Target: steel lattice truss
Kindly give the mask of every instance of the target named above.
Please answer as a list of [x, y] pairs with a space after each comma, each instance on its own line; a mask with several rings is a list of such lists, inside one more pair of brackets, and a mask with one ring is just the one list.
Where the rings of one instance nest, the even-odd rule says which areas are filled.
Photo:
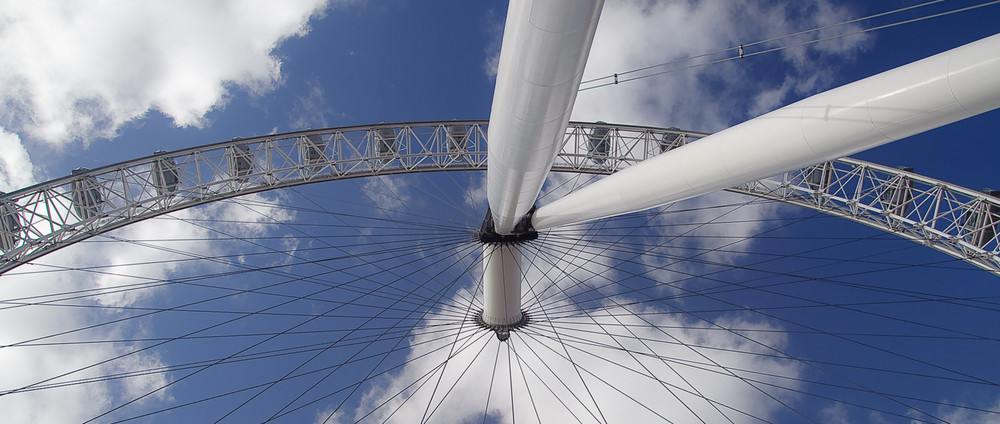
[[1000, 200], [996, 197], [1000, 192], [978, 192], [916, 174], [909, 168], [893, 168], [848, 158], [844, 158], [735, 187], [731, 190], [800, 205], [866, 224], [927, 245], [996, 273], [1000, 273], [1000, 241], [997, 236], [997, 229], [1000, 222]]
[[[71, 243], [133, 222], [212, 201], [271, 189], [321, 181], [412, 172], [486, 169], [486, 121], [448, 121], [324, 129], [240, 139], [154, 155], [93, 170], [77, 169], [71, 175], [0, 196], [0, 273]], [[734, 191], [805, 206], [867, 224], [930, 246], [1000, 274], [999, 246], [996, 231], [1000, 218], [1000, 198], [955, 186], [907, 171], [849, 159], [841, 159], [735, 187]], [[566, 143], [553, 164], [554, 171], [608, 174], [708, 135], [684, 130], [572, 122], [566, 133]]]

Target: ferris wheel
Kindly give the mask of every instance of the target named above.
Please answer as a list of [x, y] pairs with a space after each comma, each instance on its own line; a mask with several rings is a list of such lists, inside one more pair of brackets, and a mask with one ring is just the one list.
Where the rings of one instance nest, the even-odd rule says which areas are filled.
[[[49, 281], [3, 303], [5, 309], [97, 311], [88, 323], [68, 322], [52, 333], [26, 335], [3, 350], [79, 350], [79, 361], [54, 366], [45, 378], [3, 386], [2, 397], [56, 398], [67, 392], [116, 389], [116, 403], [102, 406], [92, 422], [170, 421], [289, 422], [619, 421], [623, 418], [677, 422], [822, 422], [845, 410], [916, 422], [960, 422], [967, 416], [997, 416], [1000, 375], [986, 362], [997, 350], [995, 281], [903, 282], [878, 278], [885, 272], [990, 276], [1000, 271], [1000, 198], [899, 169], [841, 157], [853, 152], [998, 107], [1000, 38], [996, 36], [805, 100], [720, 133], [568, 121], [602, 2], [562, 9], [555, 3], [512, 2], [491, 121], [443, 121], [334, 128], [243, 139], [167, 152], [75, 174], [2, 196], [3, 280], [38, 274]], [[101, 264], [65, 270], [38, 260], [104, 244], [123, 244], [167, 258], [110, 267]], [[201, 228], [206, 240], [177, 240], [163, 234], [176, 224]], [[870, 265], [866, 280], [836, 272], [845, 260]], [[219, 222], [211, 211], [224, 205], [242, 211], [245, 222]], [[914, 248], [943, 252], [933, 264], [906, 262]], [[841, 237], [839, 231], [854, 220], [877, 230], [862, 237]], [[99, 274], [109, 281], [100, 287], [75, 287], [71, 280], [81, 274]], [[687, 200], [722, 189], [732, 192], [709, 201]], [[144, 337], [115, 336], [146, 327], [158, 329]], [[939, 74], [943, 62], [947, 92], [937, 97]], [[160, 229], [158, 238], [141, 231], [121, 235], [138, 226]], [[143, 273], [150, 266], [170, 267], [169, 275]], [[753, 215], [754, 228], [734, 230]], [[760, 253], [746, 250], [752, 244], [769, 246]]]

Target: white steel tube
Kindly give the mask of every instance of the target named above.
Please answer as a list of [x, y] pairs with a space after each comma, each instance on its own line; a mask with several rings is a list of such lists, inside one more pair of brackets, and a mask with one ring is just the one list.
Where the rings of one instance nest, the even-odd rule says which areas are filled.
[[506, 326], [518, 323], [522, 319], [521, 308], [520, 263], [521, 255], [519, 246], [515, 244], [484, 244], [483, 248], [484, 292], [484, 307], [482, 318], [484, 323], [494, 326]]
[[496, 230], [499, 234], [509, 234], [515, 225], [532, 207], [553, 162], [563, 143], [563, 138], [577, 93], [604, 0], [511, 0], [506, 21], [488, 132], [487, 194]]
[[538, 230], [641, 210], [688, 198], [844, 156], [935, 128], [1000, 107], [1000, 38], [998, 34], [874, 76], [812, 96], [626, 169], [539, 208], [533, 215], [532, 224]]

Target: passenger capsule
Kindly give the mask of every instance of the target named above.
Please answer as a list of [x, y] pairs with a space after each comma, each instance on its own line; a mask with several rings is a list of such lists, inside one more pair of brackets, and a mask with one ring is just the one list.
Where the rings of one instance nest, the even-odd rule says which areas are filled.
[[325, 159], [324, 153], [329, 142], [323, 140], [322, 136], [318, 134], [312, 134], [299, 139], [299, 150], [301, 163], [310, 167], [314, 171], [318, 170]]
[[[884, 210], [893, 214], [901, 216], [905, 216], [909, 211], [911, 207], [913, 199], [913, 182], [910, 178], [900, 175], [888, 183], [887, 186], [880, 196]], [[901, 166], [897, 169], [908, 172], [913, 172], [914, 168]]]
[[[983, 247], [991, 242], [996, 235], [997, 227], [1000, 222], [1000, 206], [991, 203], [981, 202], [977, 207], [966, 212], [964, 219], [965, 237], [966, 241], [978, 247]], [[992, 197], [1000, 197], [1000, 190], [983, 189], [982, 192]]]
[[252, 172], [253, 158], [249, 144], [241, 144], [227, 147], [227, 158], [230, 176], [234, 177], [240, 181], [244, 181], [248, 175]]
[[[179, 171], [174, 158], [164, 157], [160, 158], [155, 158], [151, 164], [151, 174], [152, 182], [159, 196], [171, 195], [177, 190], [180, 181], [179, 176]], [[163, 150], [157, 150], [153, 155], [160, 155], [167, 152]]]
[[[12, 201], [5, 199], [0, 205], [0, 249], [4, 252], [8, 252], [14, 249], [18, 244], [20, 240], [22, 227], [20, 217]], [[0, 192], [0, 197], [6, 193]]]
[[[664, 134], [663, 138], [659, 141], [660, 147], [660, 153], [680, 147], [682, 141], [683, 141], [681, 133], [676, 132], [669, 132]], [[680, 131], [680, 129], [676, 127], [671, 127], [666, 129], [669, 131]]]
[[[85, 220], [93, 218], [99, 215], [104, 201], [102, 197], [96, 177], [85, 175], [71, 182], [71, 194], [72, 202], [75, 212], [81, 220]], [[90, 169], [83, 167], [72, 170], [72, 175], [81, 175], [86, 173]]]
[[396, 140], [397, 136], [395, 132], [392, 128], [381, 128], [376, 131], [376, 137], [372, 140], [375, 144], [375, 154], [383, 163], [389, 160], [396, 153]]
[[[597, 127], [592, 129], [588, 137], [588, 155], [595, 163], [599, 165], [603, 164], [608, 156], [610, 148], [610, 139], [609, 135], [610, 131], [607, 127]], [[607, 125], [607, 122], [599, 121], [595, 124], [602, 125]]]
[[832, 172], [831, 165], [827, 163], [823, 163], [811, 167], [806, 171], [805, 182], [813, 191], [826, 191], [829, 186]]
[[462, 125], [450, 125], [446, 127], [447, 139], [447, 151], [452, 154], [452, 158], [461, 159], [466, 151], [467, 137], [468, 130], [466, 126]]

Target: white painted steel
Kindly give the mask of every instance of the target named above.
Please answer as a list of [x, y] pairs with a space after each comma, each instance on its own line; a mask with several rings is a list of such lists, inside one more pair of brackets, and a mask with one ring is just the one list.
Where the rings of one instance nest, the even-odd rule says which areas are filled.
[[532, 217], [536, 230], [637, 211], [696, 196], [794, 169], [844, 156], [938, 127], [1000, 107], [1000, 38], [999, 34], [805, 99], [628, 168], [539, 208]]
[[496, 231], [507, 235], [532, 206], [560, 148], [577, 93], [604, 0], [511, 0], [508, 11], [489, 126], [487, 193]]
[[515, 244], [484, 244], [483, 248], [484, 292], [484, 308], [482, 318], [487, 325], [506, 326], [518, 323], [522, 317], [520, 300], [521, 296], [520, 275], [520, 262], [521, 256], [520, 247]]
[[[468, 130], [466, 150], [459, 159], [448, 148], [447, 127], [457, 125], [455, 121], [435, 122], [330, 128], [228, 141], [144, 157], [45, 182], [0, 197], [0, 274], [64, 247], [123, 226], [201, 204], [277, 188], [371, 176], [442, 171], [486, 170], [486, 121], [460, 121]], [[818, 168], [810, 167], [740, 185], [736, 191], [809, 207], [875, 227], [931, 247], [1000, 275], [1000, 198], [898, 169], [842, 158]], [[598, 127], [585, 123], [572, 123], [565, 134], [573, 143], [563, 148], [553, 165], [553, 171], [609, 175], [648, 159], [650, 153], [677, 148], [709, 134], [656, 128], [614, 125], [609, 132], [613, 148], [602, 165], [587, 157], [588, 135]], [[103, 202], [96, 216], [87, 221], [73, 213], [72, 196], [73, 180], [94, 179]], [[234, 145], [248, 144], [256, 166], [240, 185], [225, 175], [226, 152]], [[395, 138], [391, 152], [381, 148], [383, 139], [377, 134], [392, 134]], [[900, 203], [896, 193], [902, 186], [912, 193]]]

